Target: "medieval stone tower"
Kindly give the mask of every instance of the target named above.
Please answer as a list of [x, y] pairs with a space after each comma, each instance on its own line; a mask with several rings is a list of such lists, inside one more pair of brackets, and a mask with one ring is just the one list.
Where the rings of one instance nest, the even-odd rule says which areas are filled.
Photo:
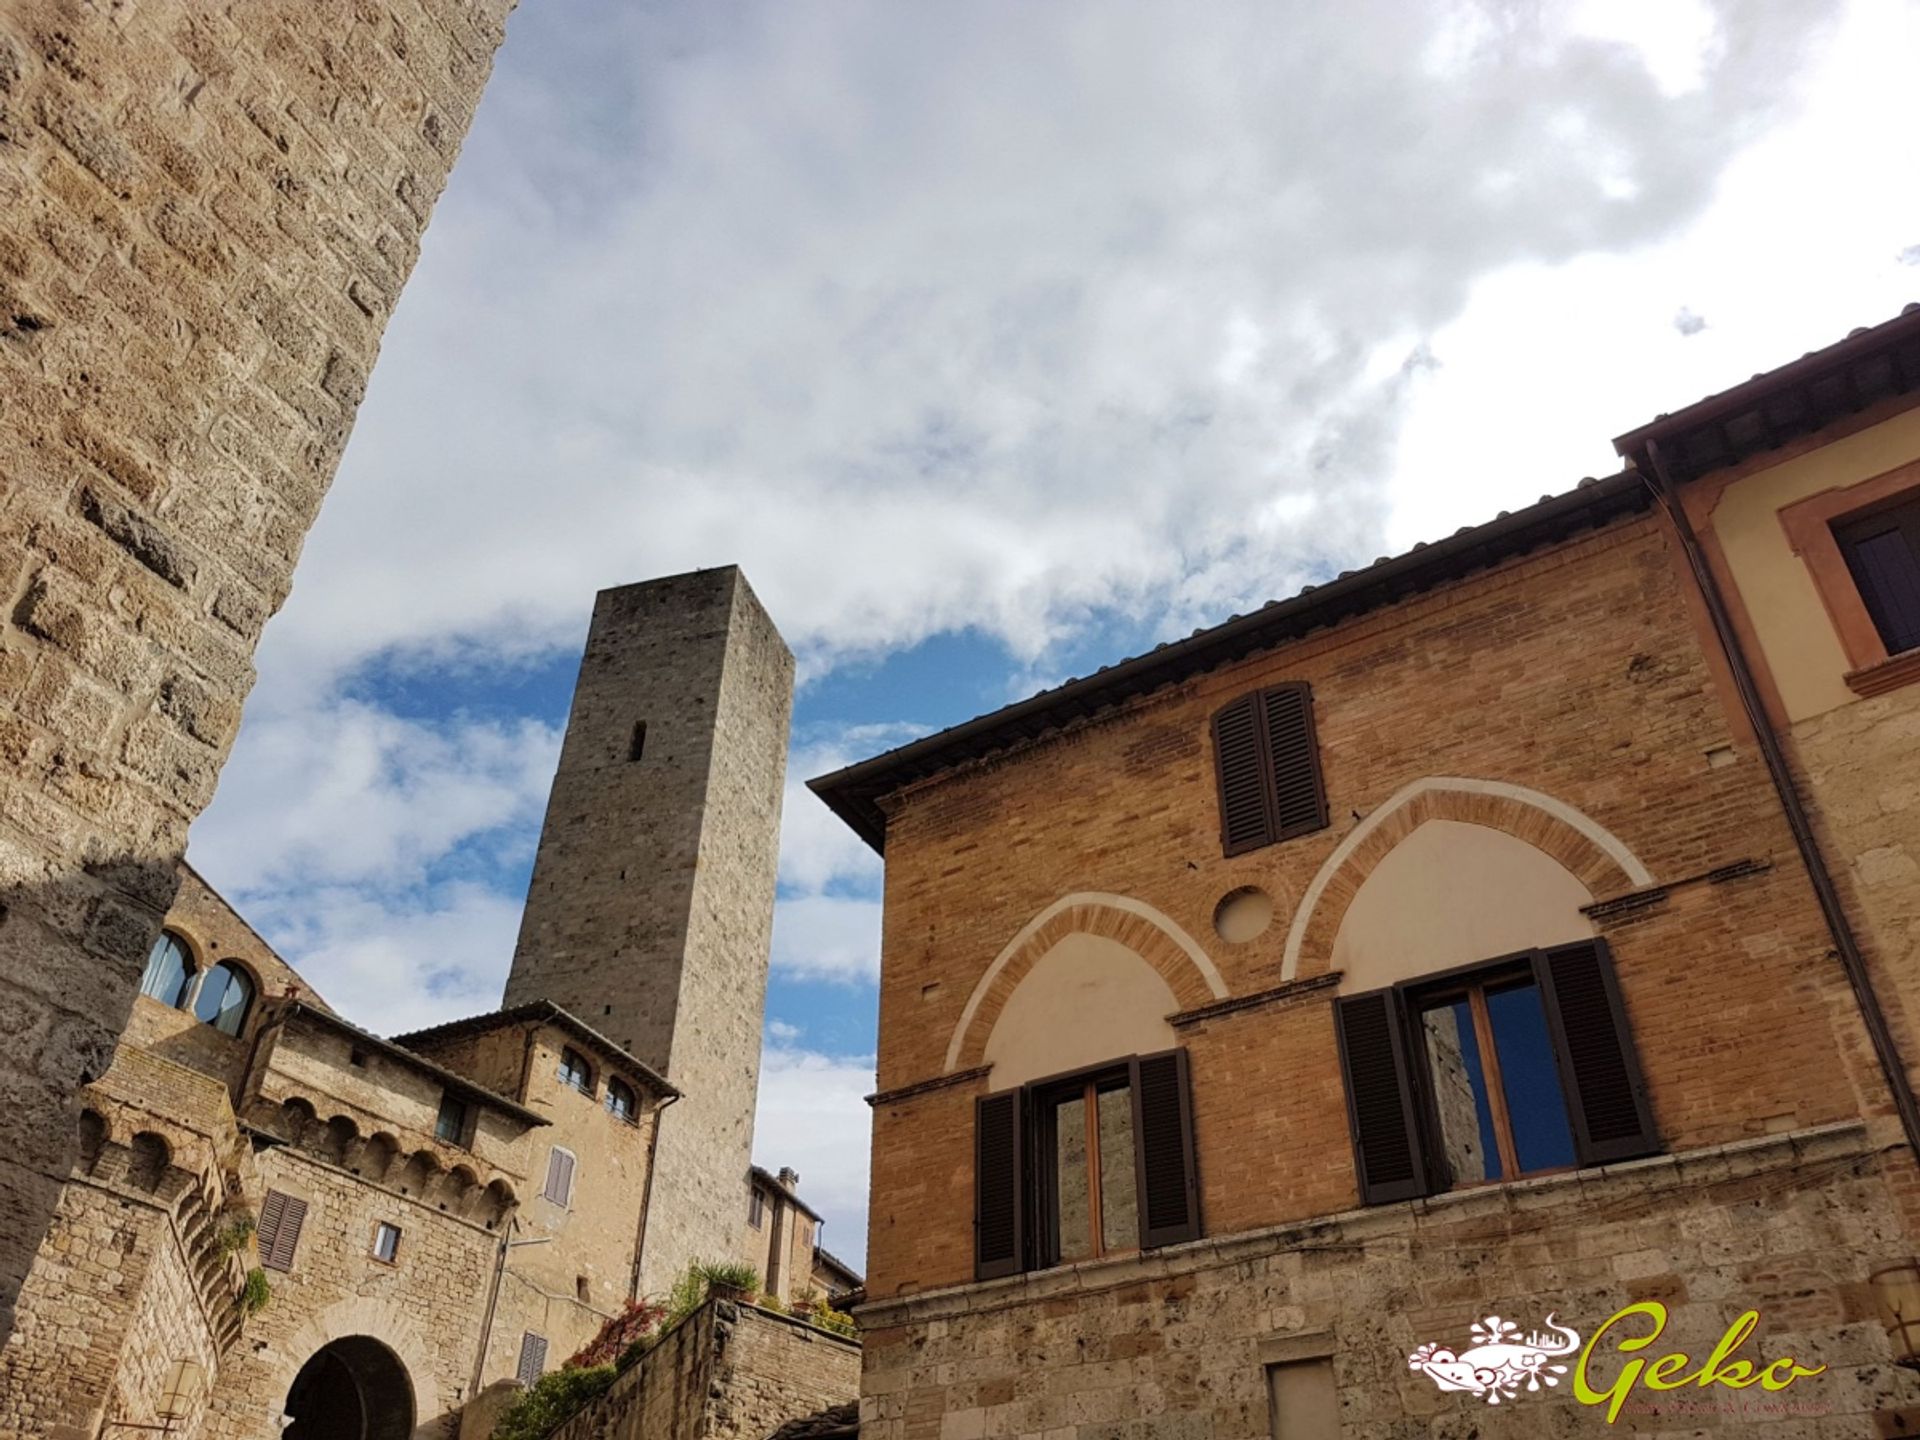
[[746, 1208], [793, 676], [792, 656], [738, 569], [726, 566], [603, 591], [597, 598], [506, 992], [507, 1006], [543, 999], [557, 1003], [666, 1075], [685, 1095], [662, 1116], [640, 1277], [642, 1293], [661, 1292], [688, 1260], [738, 1255]]

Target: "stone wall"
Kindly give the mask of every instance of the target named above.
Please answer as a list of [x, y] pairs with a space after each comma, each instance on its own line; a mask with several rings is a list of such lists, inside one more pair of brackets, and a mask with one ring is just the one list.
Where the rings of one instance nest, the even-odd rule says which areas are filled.
[[[1800, 1437], [1912, 1433], [1874, 1427], [1871, 1416], [1920, 1402], [1920, 1378], [1894, 1366], [1865, 1281], [1874, 1260], [1905, 1248], [1899, 1191], [1915, 1184], [1911, 1157], [1867, 1143], [1861, 1126], [1845, 1125], [1693, 1153], [1330, 1216], [1320, 1220], [863, 1307], [862, 1440], [996, 1440], [1017, 1435], [1062, 1440], [1264, 1440], [1270, 1430], [1267, 1365], [1328, 1356], [1336, 1385], [1338, 1434], [1404, 1440], [1606, 1434], [1603, 1413], [1572, 1398], [1572, 1354], [1556, 1384], [1493, 1406], [1474, 1393], [1442, 1391], [1408, 1359], [1426, 1341], [1465, 1351], [1473, 1322], [1496, 1314], [1533, 1331], [1552, 1313], [1585, 1340], [1628, 1303], [1658, 1301], [1670, 1310], [1666, 1333], [1642, 1358], [1685, 1350], [1697, 1366], [1743, 1309], [1757, 1309], [1760, 1323], [1738, 1355], [1758, 1363], [1790, 1354], [1826, 1371], [1779, 1392], [1692, 1387], [1669, 1394], [1636, 1388], [1617, 1428], [1635, 1433]], [[1597, 1390], [1613, 1384], [1626, 1357], [1603, 1338], [1587, 1374]], [[1651, 1324], [1641, 1320], [1614, 1337], [1644, 1336]]]
[[738, 570], [728, 566], [606, 591], [597, 598], [506, 992], [507, 1006], [544, 999], [562, 1006], [664, 1075], [685, 1094], [662, 1118], [640, 1290], [659, 1295], [692, 1259], [732, 1257], [741, 1247], [756, 1095], [793, 669], [792, 657]]
[[762, 1440], [783, 1422], [851, 1399], [860, 1390], [860, 1346], [792, 1318], [728, 1301], [710, 1301], [671, 1330], [596, 1403], [557, 1430], [551, 1440]]
[[170, 900], [187, 826], [208, 801], [237, 724], [261, 627], [285, 598], [303, 537], [333, 475], [380, 340], [499, 46], [511, 0], [261, 0], [219, 7], [179, 0], [105, 4], [20, 0], [0, 13], [0, 543], [7, 597], [0, 637], [0, 1029], [11, 1037], [0, 1062], [0, 1338], [72, 1160], [70, 1098], [86, 1074], [99, 1074], [126, 1020], [146, 954]]

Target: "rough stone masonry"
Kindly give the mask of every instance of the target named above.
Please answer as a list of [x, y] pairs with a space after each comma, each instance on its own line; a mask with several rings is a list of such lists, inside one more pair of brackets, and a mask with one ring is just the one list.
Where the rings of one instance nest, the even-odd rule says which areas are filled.
[[511, 0], [11, 0], [0, 12], [0, 554], [7, 596], [0, 627], [0, 1190], [0, 1341], [69, 1162], [74, 1088], [101, 1071], [131, 1007], [141, 966], [170, 900], [187, 826], [207, 802], [235, 732], [262, 625], [285, 599], [300, 546], [336, 468], [383, 332], [500, 46]]

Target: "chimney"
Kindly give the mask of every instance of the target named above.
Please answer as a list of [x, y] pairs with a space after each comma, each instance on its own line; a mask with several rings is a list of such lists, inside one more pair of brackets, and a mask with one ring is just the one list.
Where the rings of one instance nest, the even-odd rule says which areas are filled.
[[796, 1190], [800, 1178], [798, 1172], [789, 1167], [782, 1167], [778, 1173], [778, 1180], [780, 1185], [789, 1192]]

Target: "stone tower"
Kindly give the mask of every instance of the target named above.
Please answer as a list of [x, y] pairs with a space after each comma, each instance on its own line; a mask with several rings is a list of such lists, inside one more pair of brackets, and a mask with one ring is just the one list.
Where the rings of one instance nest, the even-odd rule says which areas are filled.
[[132, 1008], [145, 960], [171, 898], [188, 826], [210, 798], [239, 719], [262, 626], [284, 601], [305, 534], [331, 481], [387, 323], [488, 76], [512, 0], [141, 0], [137, 3], [3, 0], [0, 20], [0, 570], [0, 1036], [0, 1342], [77, 1152], [75, 1088], [102, 1072]]
[[507, 1006], [543, 999], [557, 1003], [666, 1075], [685, 1095], [662, 1116], [640, 1274], [641, 1293], [662, 1292], [688, 1260], [737, 1256], [745, 1221], [793, 676], [792, 656], [738, 569], [725, 566], [608, 590], [597, 596], [506, 993]]

